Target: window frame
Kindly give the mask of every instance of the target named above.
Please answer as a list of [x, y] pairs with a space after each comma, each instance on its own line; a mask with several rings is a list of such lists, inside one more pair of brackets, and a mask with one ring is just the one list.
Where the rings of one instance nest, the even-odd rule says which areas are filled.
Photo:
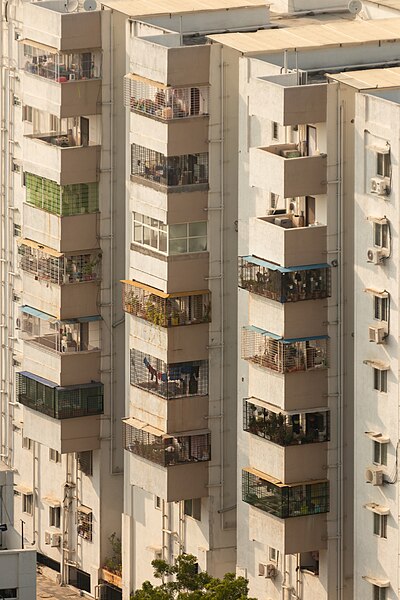
[[49, 448], [49, 461], [57, 464], [61, 463], [61, 453], [56, 450], [52, 448]]
[[388, 393], [388, 369], [378, 369], [374, 367], [373, 370], [373, 376], [374, 390], [375, 390], [381, 393]]
[[372, 600], [386, 600], [387, 596], [386, 592], [387, 588], [385, 587], [381, 587], [373, 584], [372, 589]]
[[388, 323], [389, 319], [389, 296], [385, 297], [374, 295], [374, 319], [381, 322]]
[[[133, 243], [150, 249], [166, 256], [174, 256], [184, 254], [190, 254], [208, 252], [208, 221], [204, 221], [170, 224], [169, 225], [140, 213], [132, 212], [132, 235]], [[191, 234], [191, 229], [199, 225], [205, 226], [205, 234], [201, 235]], [[171, 250], [171, 242], [176, 244], [180, 242], [187, 247], [185, 251]], [[205, 249], [191, 249], [191, 244], [195, 243], [195, 240], [202, 240], [205, 245]], [[173, 230], [174, 226], [177, 231], [178, 227], [187, 229], [183, 235], [174, 235]], [[154, 240], [156, 244], [147, 243], [146, 240], [150, 242]]]
[[377, 176], [387, 179], [389, 179], [391, 175], [391, 160], [389, 152], [376, 152], [376, 172]]
[[188, 499], [184, 500], [184, 516], [192, 518], [197, 521], [201, 521], [201, 498], [195, 498], [193, 499]]
[[374, 247], [379, 248], [385, 250], [389, 250], [390, 244], [390, 239], [389, 223], [387, 222], [381, 223], [383, 222], [379, 222], [373, 221], [373, 239]]
[[387, 519], [388, 515], [382, 515], [375, 512], [373, 514], [373, 534], [377, 537], [383, 539], [387, 539]]
[[33, 514], [33, 493], [22, 493], [22, 512], [30, 516], [34, 515]]
[[55, 528], [60, 529], [61, 523], [61, 506], [49, 506], [49, 526]]
[[381, 466], [387, 466], [387, 449], [388, 443], [383, 443], [373, 440], [373, 464]]

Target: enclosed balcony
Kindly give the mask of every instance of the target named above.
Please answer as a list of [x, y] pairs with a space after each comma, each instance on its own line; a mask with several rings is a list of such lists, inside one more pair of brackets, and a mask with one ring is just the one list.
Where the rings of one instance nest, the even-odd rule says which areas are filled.
[[44, 379], [29, 372], [24, 371], [16, 373], [17, 381], [17, 398], [18, 402], [31, 409], [55, 419], [67, 419], [92, 415], [103, 414], [103, 385], [100, 383], [92, 383], [75, 386], [60, 387], [54, 382]]
[[150, 149], [136, 144], [131, 144], [131, 175], [132, 181], [146, 185], [150, 185], [160, 189], [182, 191], [201, 188], [207, 189], [208, 185], [208, 153], [189, 154], [177, 156], [166, 156], [160, 153]]
[[253, 256], [239, 257], [239, 287], [250, 292], [281, 303], [296, 302], [303, 300], [322, 299], [329, 297], [331, 293], [331, 274], [330, 267], [327, 263], [310, 265], [287, 267], [280, 266]]
[[329, 512], [329, 484], [327, 480], [298, 483], [287, 485], [255, 469], [247, 468], [242, 471], [242, 500], [247, 503], [263, 511], [281, 519], [303, 516], [315, 515]]
[[132, 418], [124, 419], [124, 449], [151, 462], [155, 463], [164, 467], [209, 461], [211, 457], [210, 433], [206, 432], [192, 433], [192, 435], [177, 434], [173, 436], [169, 434], [165, 434], [159, 430], [137, 419]]
[[27, 172], [25, 173], [26, 203], [58, 216], [68, 216], [98, 212], [99, 208], [98, 186], [98, 182], [63, 185], [59, 185], [55, 181]]
[[66, 255], [27, 239], [21, 238], [18, 243], [19, 266], [21, 270], [26, 272], [33, 276], [37, 280], [44, 280], [57, 285], [86, 282], [96, 281], [100, 280], [101, 254], [100, 250], [92, 251], [91, 253]]
[[254, 326], [245, 326], [242, 330], [242, 359], [279, 373], [287, 373], [326, 369], [328, 365], [328, 336], [314, 336], [309, 338], [289, 339], [284, 339], [272, 333]]
[[[289, 213], [251, 219], [249, 235], [250, 245], [250, 252], [253, 257], [259, 257], [268, 261], [284, 267], [318, 265], [326, 264], [327, 256], [327, 229], [325, 225], [318, 224], [304, 226], [304, 216]], [[268, 238], [268, 247], [264, 242]]]
[[130, 384], [163, 398], [167, 400], [182, 397], [193, 396], [206, 396], [208, 393], [209, 372], [207, 360], [167, 364], [161, 360], [135, 349], [131, 349], [130, 354]]
[[243, 429], [247, 432], [272, 442], [281, 446], [288, 446], [327, 442], [330, 438], [330, 414], [328, 410], [314, 410], [283, 413], [277, 413], [262, 405], [256, 404], [249, 399], [245, 399], [243, 405]]
[[23, 77], [23, 93], [24, 103], [35, 108], [42, 109], [59, 117], [63, 117], [96, 114], [101, 112], [101, 50], [92, 51], [62, 52], [56, 48], [47, 46], [33, 41], [25, 40], [21, 47], [21, 58], [20, 65], [24, 72]]
[[165, 327], [170, 327], [204, 323], [211, 322], [211, 313], [210, 294], [208, 290], [204, 290], [197, 292], [184, 292], [173, 294], [168, 294], [154, 288], [149, 287], [134, 281], [126, 280], [122, 282], [123, 286], [123, 305], [124, 311], [158, 326]]
[[289, 198], [302, 196], [326, 194], [327, 190], [327, 159], [326, 155], [303, 156], [300, 147], [295, 144], [279, 144], [271, 146], [250, 149], [249, 168], [249, 177], [250, 185], [273, 192], [283, 198]]
[[190, 117], [208, 116], [209, 106], [209, 86], [185, 87], [178, 87], [168, 86], [161, 83], [149, 80], [132, 74], [129, 74], [124, 77], [124, 105], [133, 112], [138, 112], [154, 119], [165, 121], [176, 119], [184, 119]]
[[21, 331], [20, 338], [25, 341], [23, 360], [24, 369], [63, 386], [86, 383], [92, 380], [96, 381], [100, 375], [100, 316], [86, 317], [61, 321], [50, 315], [29, 306], [22, 306], [20, 315]]
[[24, 170], [49, 179], [61, 185], [88, 183], [96, 181], [98, 177], [100, 146], [94, 141], [89, 141], [89, 130], [93, 130], [94, 124], [90, 124], [90, 118], [85, 119], [87, 126], [83, 132], [80, 123], [84, 120], [75, 117], [59, 119], [53, 119], [52, 125], [55, 129], [51, 131], [44, 129], [44, 124], [40, 125], [47, 115], [37, 114], [44, 112], [33, 109], [32, 121], [36, 123], [37, 132], [33, 126], [34, 133], [24, 136], [23, 149]]

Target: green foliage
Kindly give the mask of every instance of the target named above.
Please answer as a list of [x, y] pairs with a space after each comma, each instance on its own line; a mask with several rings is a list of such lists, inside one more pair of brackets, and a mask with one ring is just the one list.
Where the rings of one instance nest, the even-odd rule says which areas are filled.
[[161, 584], [155, 587], [148, 581], [144, 582], [141, 589], [131, 594], [131, 600], [256, 600], [248, 597], [248, 581], [242, 577], [236, 578], [233, 573], [226, 574], [223, 579], [213, 578], [205, 572], [198, 573], [196, 556], [184, 554], [178, 556], [174, 565], [170, 565], [161, 559], [152, 561], [155, 579], [161, 579]]
[[120, 576], [122, 575], [122, 549], [121, 540], [114, 531], [108, 538], [111, 546], [112, 551], [112, 555], [109, 557], [107, 557], [104, 563], [104, 568], [108, 571], [117, 575]]

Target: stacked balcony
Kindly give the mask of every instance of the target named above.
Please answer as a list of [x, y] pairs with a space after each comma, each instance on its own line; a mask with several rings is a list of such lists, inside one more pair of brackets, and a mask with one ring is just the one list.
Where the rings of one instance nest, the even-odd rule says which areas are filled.
[[24, 5], [24, 34], [20, 46], [20, 68], [23, 85], [24, 123], [23, 164], [26, 195], [23, 209], [22, 236], [18, 241], [19, 267], [22, 275], [23, 301], [19, 317], [20, 338], [24, 341], [23, 370], [17, 374], [17, 399], [24, 407], [24, 431], [31, 439], [60, 452], [80, 452], [100, 448], [100, 417], [103, 413], [103, 387], [100, 368], [101, 348], [100, 284], [102, 255], [99, 245], [99, 181], [101, 122], [101, 42], [101, 12], [69, 13], [64, 2], [56, 1]]

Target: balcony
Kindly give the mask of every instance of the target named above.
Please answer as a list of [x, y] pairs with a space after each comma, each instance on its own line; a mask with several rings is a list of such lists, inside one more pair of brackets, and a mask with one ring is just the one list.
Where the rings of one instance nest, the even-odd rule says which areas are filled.
[[35, 240], [38, 244], [49, 247], [61, 253], [75, 252], [78, 247], [81, 251], [94, 249], [98, 244], [99, 213], [85, 214], [61, 217], [53, 214], [29, 204], [23, 203], [23, 225], [22, 232], [24, 237], [31, 240]]
[[249, 114], [269, 119], [285, 126], [326, 122], [327, 83], [299, 85], [297, 72], [264, 77], [256, 78], [251, 81], [251, 92], [249, 96]]
[[101, 11], [85, 11], [69, 12], [63, 0], [53, 0], [23, 5], [23, 37], [49, 46], [53, 46], [60, 50], [75, 50], [101, 47]]
[[76, 386], [59, 387], [56, 383], [37, 376], [29, 372], [17, 372], [17, 398], [18, 402], [31, 409], [46, 415], [54, 419], [71, 419], [71, 418], [103, 414], [103, 385], [100, 383], [93, 383]]
[[327, 190], [327, 155], [302, 156], [299, 147], [295, 144], [279, 144], [271, 146], [250, 149], [249, 166], [249, 177], [250, 185], [272, 192], [283, 198], [290, 198], [302, 196], [326, 194]]
[[187, 191], [203, 189], [208, 189], [208, 154], [207, 152], [174, 156], [165, 156], [164, 154], [136, 144], [131, 144], [131, 180], [142, 185], [147, 185], [155, 189], [175, 191]]
[[101, 112], [101, 50], [92, 52], [61, 52], [56, 48], [46, 46], [30, 40], [25, 40], [21, 45], [22, 50], [20, 64], [23, 71], [23, 98], [25, 104], [63, 118], [84, 115], [93, 115]]
[[[327, 256], [327, 229], [325, 225], [304, 226], [301, 218], [290, 213], [288, 214], [256, 218], [250, 221], [250, 249], [253, 256], [264, 258], [283, 267], [319, 265], [325, 264]], [[265, 239], [269, 240], [268, 244], [267, 257]]]
[[43, 313], [29, 306], [22, 306], [21, 311], [21, 333], [20, 338], [25, 340], [23, 362], [25, 371], [33, 372], [39, 376], [52, 381], [61, 386], [66, 386], [85, 383], [98, 380], [100, 375], [100, 316], [64, 321], [59, 321], [50, 315]]
[[193, 292], [169, 294], [134, 281], [124, 280], [122, 298], [124, 311], [158, 326], [165, 327], [171, 327], [205, 323], [211, 322], [211, 313], [210, 294], [208, 290]]
[[283, 447], [326, 442], [329, 441], [330, 431], [330, 414], [328, 410], [318, 411], [300, 411], [296, 413], [277, 413], [261, 405], [253, 403], [245, 398], [243, 406], [243, 429], [245, 431]]
[[243, 359], [269, 370], [284, 374], [325, 369], [328, 367], [328, 336], [315, 336], [307, 338], [293, 339], [284, 339], [272, 333], [251, 325], [242, 328], [242, 351], [241, 355]]
[[166, 35], [150, 36], [146, 38], [134, 37], [131, 42], [132, 71], [137, 75], [146, 79], [159, 82], [164, 85], [178, 87], [191, 85], [208, 84], [209, 78], [210, 45], [182, 46], [180, 36], [176, 34], [164, 34]]
[[331, 274], [330, 267], [327, 263], [301, 266], [283, 267], [252, 256], [239, 257], [239, 287], [257, 295], [282, 303], [295, 302], [314, 299], [324, 299], [331, 296]]
[[242, 471], [242, 500], [247, 503], [273, 516], [283, 519], [321, 514], [329, 512], [329, 482], [325, 480], [287, 485], [255, 469], [248, 468]]
[[27, 172], [25, 174], [26, 198], [26, 203], [31, 206], [34, 206], [59, 217], [87, 214], [98, 212], [99, 208], [98, 183], [96, 182], [89, 183], [71, 184], [63, 186], [52, 180]]
[[206, 431], [191, 432], [191, 436], [187, 434], [165, 434], [161, 431], [137, 419], [132, 418], [124, 419], [123, 441], [124, 447], [134, 458], [130, 462], [131, 483], [151, 493], [155, 493], [168, 501], [174, 501], [188, 499], [194, 494], [198, 497], [208, 496], [207, 486], [208, 480], [208, 462], [211, 458], [210, 433]]
[[68, 185], [94, 182], [98, 177], [98, 172], [100, 152], [100, 146], [94, 145], [83, 146], [74, 144], [68, 135], [56, 134], [55, 135], [31, 136], [24, 136], [23, 148], [24, 164], [24, 169], [31, 173], [51, 180], [62, 186]]

